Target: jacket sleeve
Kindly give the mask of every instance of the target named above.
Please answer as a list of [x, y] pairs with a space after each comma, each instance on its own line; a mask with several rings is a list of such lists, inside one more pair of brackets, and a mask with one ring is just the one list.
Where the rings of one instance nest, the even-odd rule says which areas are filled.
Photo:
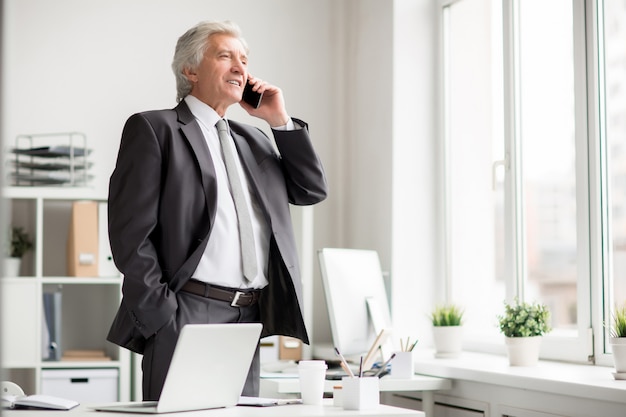
[[124, 321], [134, 325], [135, 329], [129, 329], [148, 338], [164, 325], [176, 311], [177, 304], [175, 295], [162, 280], [162, 272], [157, 251], [152, 240], [157, 233], [158, 208], [161, 188], [162, 151], [153, 128], [144, 115], [136, 114], [129, 118], [123, 130], [116, 166], [110, 179], [108, 204], [109, 234], [112, 253], [116, 266], [124, 274], [123, 297], [124, 310], [130, 317], [130, 321]]
[[286, 182], [290, 203], [296, 205], [312, 205], [324, 200], [328, 192], [326, 179], [321, 161], [314, 149], [309, 133], [307, 124], [301, 120], [293, 119], [295, 123], [301, 125], [302, 129], [285, 131], [281, 130], [273, 130], [273, 135], [281, 157], [281, 162]]

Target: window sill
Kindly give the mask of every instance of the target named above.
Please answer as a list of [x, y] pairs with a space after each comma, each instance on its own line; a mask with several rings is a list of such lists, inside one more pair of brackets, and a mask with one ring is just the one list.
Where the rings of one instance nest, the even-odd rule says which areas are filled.
[[626, 404], [626, 381], [613, 379], [614, 368], [604, 366], [576, 364], [551, 361], [541, 361], [534, 367], [510, 367], [507, 358], [503, 356], [471, 352], [462, 352], [458, 358], [450, 359], [444, 359], [434, 358], [434, 350], [415, 350], [414, 355], [416, 373], [458, 380], [464, 380], [481, 383], [553, 394]]

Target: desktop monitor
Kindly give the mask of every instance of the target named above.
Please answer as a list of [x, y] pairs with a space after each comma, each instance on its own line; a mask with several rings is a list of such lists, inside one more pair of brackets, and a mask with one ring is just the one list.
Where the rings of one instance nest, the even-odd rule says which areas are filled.
[[351, 249], [331, 248], [324, 248], [318, 252], [322, 279], [325, 293], [331, 328], [333, 344], [344, 356], [357, 357], [368, 352], [377, 336], [384, 329], [391, 330], [391, 320], [388, 302], [378, 255], [376, 251]]

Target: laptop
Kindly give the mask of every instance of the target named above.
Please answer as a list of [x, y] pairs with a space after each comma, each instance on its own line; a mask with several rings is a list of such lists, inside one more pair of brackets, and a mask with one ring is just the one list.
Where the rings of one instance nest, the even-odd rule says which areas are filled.
[[234, 324], [189, 324], [184, 326], [179, 336], [159, 400], [101, 406], [93, 407], [98, 411], [155, 414], [228, 407], [237, 405], [258, 343], [262, 327], [261, 323], [238, 323]]

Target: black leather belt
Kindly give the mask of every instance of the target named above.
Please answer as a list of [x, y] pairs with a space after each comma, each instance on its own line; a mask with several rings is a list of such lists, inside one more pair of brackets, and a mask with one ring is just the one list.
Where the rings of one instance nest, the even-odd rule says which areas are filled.
[[233, 289], [229, 289], [218, 287], [195, 280], [189, 279], [181, 289], [181, 291], [208, 298], [229, 302], [232, 307], [244, 307], [254, 305], [258, 300], [260, 296], [261, 290], [251, 290], [241, 291]]

